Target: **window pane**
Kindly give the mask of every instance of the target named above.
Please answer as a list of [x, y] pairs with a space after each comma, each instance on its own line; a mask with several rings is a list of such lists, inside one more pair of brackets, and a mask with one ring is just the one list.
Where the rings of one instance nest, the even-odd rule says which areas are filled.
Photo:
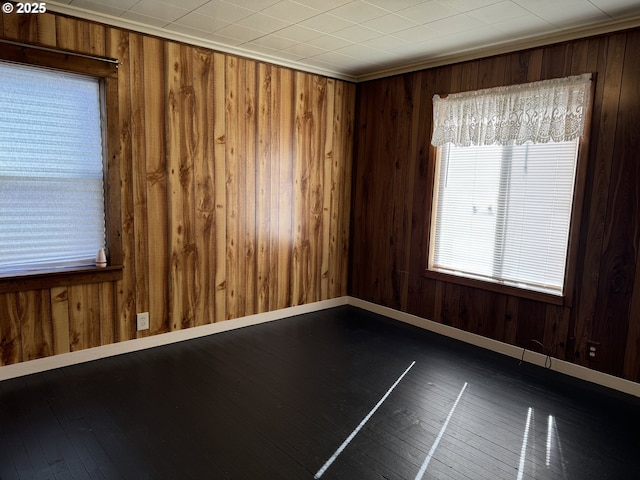
[[440, 180], [437, 221], [436, 264], [455, 270], [459, 270], [482, 275], [491, 275], [493, 262], [500, 167], [500, 147], [489, 147], [468, 151], [469, 155], [460, 155], [458, 151], [465, 149], [452, 147], [443, 147]]
[[0, 272], [12, 272], [55, 267], [94, 265], [96, 252], [105, 245], [102, 141], [99, 83], [97, 79], [32, 67], [0, 62], [0, 82], [3, 86], [0, 96], [0, 183]]
[[562, 143], [553, 143], [513, 147], [509, 195], [506, 199], [506, 233], [502, 274], [505, 279], [561, 288], [563, 284], [573, 192], [575, 164], [577, 151], [577, 141]]
[[435, 213], [435, 244], [429, 267], [436, 270], [493, 281], [556, 294], [562, 294], [566, 261], [578, 141], [569, 142], [501, 146], [441, 147]]

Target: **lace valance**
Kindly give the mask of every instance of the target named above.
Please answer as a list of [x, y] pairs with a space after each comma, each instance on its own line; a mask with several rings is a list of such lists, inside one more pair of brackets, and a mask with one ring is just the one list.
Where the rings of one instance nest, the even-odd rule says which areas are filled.
[[528, 141], [543, 143], [573, 140], [583, 134], [585, 119], [590, 98], [591, 74], [579, 75], [512, 86], [494, 88], [448, 95], [445, 99], [436, 94], [433, 98], [434, 130], [431, 145], [438, 146], [451, 143], [457, 146], [482, 145], [501, 145], [522, 144]]

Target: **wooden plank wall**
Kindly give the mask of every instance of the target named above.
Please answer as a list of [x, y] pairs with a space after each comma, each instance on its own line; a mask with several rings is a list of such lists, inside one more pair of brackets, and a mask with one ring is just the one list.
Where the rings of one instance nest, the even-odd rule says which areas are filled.
[[[640, 120], [640, 29], [441, 67], [360, 84], [357, 109], [354, 175], [350, 295], [515, 345], [533, 347], [532, 338], [554, 349], [556, 357], [638, 382], [640, 378], [640, 270], [638, 252], [640, 237], [640, 136], [637, 131]], [[574, 307], [565, 308], [421, 277], [426, 244], [425, 227], [431, 190], [428, 173], [433, 95], [553, 78], [589, 72], [596, 73], [596, 88], [592, 122], [587, 182], [582, 217]], [[596, 359], [591, 360], [587, 354], [587, 340], [598, 342]]]
[[[0, 19], [0, 37], [119, 59], [119, 92], [124, 278], [115, 282], [0, 294], [0, 366], [42, 357], [220, 321], [346, 295], [349, 233], [351, 173], [355, 96], [355, 85], [87, 22], [48, 13], [43, 15], [3, 15]], [[150, 331], [137, 333], [135, 329], [135, 314], [150, 311]]]

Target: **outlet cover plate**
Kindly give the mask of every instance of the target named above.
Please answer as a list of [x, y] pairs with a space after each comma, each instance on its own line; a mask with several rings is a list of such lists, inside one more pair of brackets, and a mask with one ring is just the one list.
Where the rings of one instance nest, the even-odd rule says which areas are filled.
[[136, 315], [137, 325], [137, 331], [145, 330], [149, 329], [149, 315], [148, 311], [143, 313], [139, 313]]

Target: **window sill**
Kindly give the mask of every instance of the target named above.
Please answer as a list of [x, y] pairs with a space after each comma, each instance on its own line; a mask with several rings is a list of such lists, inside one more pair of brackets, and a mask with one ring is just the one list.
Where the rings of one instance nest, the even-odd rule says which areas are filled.
[[114, 266], [109, 266], [105, 268], [93, 267], [78, 268], [70, 270], [48, 271], [42, 271], [19, 275], [5, 276], [0, 276], [0, 293], [4, 293], [20, 291], [37, 290], [70, 285], [109, 282], [116, 281], [122, 279], [123, 265], [118, 265]]
[[439, 272], [426, 269], [422, 272], [424, 277], [450, 283], [491, 291], [496, 293], [528, 299], [555, 305], [571, 307], [571, 299], [566, 296], [560, 296], [547, 293], [524, 289], [513, 286], [496, 283]]

